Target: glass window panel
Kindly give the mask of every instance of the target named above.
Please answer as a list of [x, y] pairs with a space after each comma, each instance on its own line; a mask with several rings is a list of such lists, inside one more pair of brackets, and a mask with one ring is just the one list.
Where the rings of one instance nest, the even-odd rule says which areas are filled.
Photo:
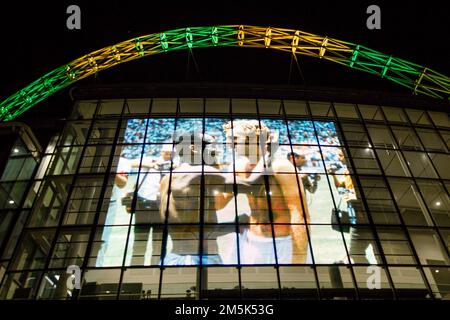
[[52, 242], [55, 235], [55, 229], [47, 229], [40, 231], [27, 231], [22, 237], [19, 245], [15, 253], [15, 257], [10, 268], [13, 270], [34, 269], [42, 269], [45, 265], [46, 259], [49, 253]]
[[448, 149], [450, 149], [450, 131], [439, 130], [440, 133], [444, 141], [447, 146]]
[[441, 234], [445, 245], [446, 245], [448, 251], [449, 250], [450, 252], [450, 229], [439, 228]]
[[123, 274], [120, 296], [119, 298], [123, 300], [143, 300], [158, 299], [158, 293], [160, 277], [160, 268], [147, 268], [143, 269], [127, 268]]
[[59, 144], [60, 146], [81, 145], [85, 143], [91, 122], [90, 120], [86, 121], [80, 121], [69, 121], [67, 122], [62, 136]]
[[252, 114], [256, 114], [256, 100], [254, 99], [232, 99], [232, 112], [235, 114], [245, 114], [249, 113]]
[[[358, 287], [359, 293], [359, 297], [362, 299], [393, 299], [393, 294], [388, 278], [385, 268], [378, 266], [369, 266], [367, 267], [353, 266], [353, 270]], [[376, 280], [380, 280], [379, 282]]]
[[115, 300], [119, 289], [119, 281], [121, 270], [119, 269], [88, 269], [84, 274], [84, 278], [82, 282], [82, 287], [80, 293], [80, 300]]
[[450, 179], [450, 171], [448, 167], [450, 163], [450, 155], [446, 154], [445, 154], [428, 153], [428, 154], [436, 169], [439, 175], [442, 179]]
[[392, 126], [392, 130], [397, 140], [399, 146], [404, 150], [422, 150], [422, 147], [419, 140], [414, 132], [412, 128]]
[[358, 106], [362, 116], [365, 120], [378, 121], [384, 121], [384, 118], [381, 112], [381, 111], [380, 107], [372, 105], [368, 105], [360, 104]]
[[[293, 146], [291, 151], [291, 146], [282, 146], [279, 148], [280, 152], [280, 157], [283, 158], [281, 154], [285, 154], [285, 156], [296, 168], [297, 173], [300, 173], [304, 180], [305, 180], [304, 175], [310, 174], [310, 179], [319, 181], [321, 180], [317, 176], [325, 173], [325, 166], [318, 146]], [[337, 154], [341, 149], [334, 147], [326, 148], [324, 147], [323, 149], [326, 159], [325, 165], [336, 162]], [[305, 184], [305, 188], [309, 188]], [[307, 181], [302, 181], [306, 183]], [[287, 171], [291, 170], [284, 170]]]
[[406, 151], [403, 153], [411, 170], [412, 174], [416, 177], [433, 178], [437, 178], [436, 173], [426, 153], [414, 152]]
[[374, 149], [368, 148], [350, 148], [351, 157], [356, 168], [356, 171], [360, 174], [379, 174], [381, 173], [376, 159]]
[[[10, 227], [13, 227], [12, 232], [9, 237], [9, 238], [4, 240], [5, 242], [5, 248], [1, 256], [0, 255], [0, 260], [6, 259], [4, 260], [10, 259], [12, 255], [24, 226], [27, 218], [29, 214], [29, 211], [22, 211], [15, 225]], [[17, 212], [13, 214], [19, 214]]]
[[193, 299], [198, 296], [197, 283], [197, 269], [184, 267], [185, 268], [168, 268], [164, 269], [162, 280], [161, 295], [161, 299], [166, 299], [181, 298], [185, 299], [188, 298]]
[[443, 142], [438, 134], [435, 130], [419, 128], [417, 128], [416, 131], [420, 138], [420, 139], [424, 146], [427, 151], [446, 151], [446, 148]]
[[88, 140], [88, 144], [112, 144], [117, 130], [118, 124], [118, 120], [96, 120], [93, 126]]
[[206, 101], [205, 111], [207, 114], [214, 113], [223, 113], [228, 114], [230, 110], [230, 100], [228, 99], [223, 99], [207, 98]]
[[339, 118], [347, 118], [358, 119], [359, 117], [356, 111], [355, 106], [354, 104], [348, 104], [338, 103], [334, 103], [334, 106], [337, 114]]
[[83, 228], [81, 229], [64, 229], [59, 233], [53, 252], [52, 256], [50, 261], [49, 268], [66, 268], [71, 265], [75, 265], [82, 266], [91, 230], [90, 228]]
[[426, 276], [431, 287], [433, 293], [437, 299], [450, 300], [450, 268], [443, 266], [433, 266], [435, 267], [424, 268], [424, 272]]
[[309, 115], [307, 105], [305, 101], [289, 100], [284, 100], [284, 108], [287, 115]]
[[400, 220], [397, 213], [394, 202], [391, 197], [388, 189], [386, 185], [383, 180], [379, 178], [365, 177], [360, 177], [360, 179], [368, 207], [374, 223], [379, 224], [400, 224]]
[[382, 167], [386, 176], [410, 176], [406, 161], [403, 158], [400, 152], [396, 151], [390, 150], [377, 149], [376, 152]]
[[167, 266], [184, 265], [200, 265], [199, 246], [199, 226], [193, 225], [169, 225], [168, 232], [168, 237], [167, 241], [166, 254], [163, 261], [163, 265]]
[[112, 150], [112, 146], [106, 145], [98, 145], [94, 146], [90, 146], [86, 147], [85, 152], [83, 156], [79, 170], [80, 173], [101, 173], [106, 171], [110, 157], [111, 152]]
[[310, 107], [312, 116], [330, 117], [334, 117], [333, 111], [331, 107], [331, 104], [327, 102], [318, 102], [310, 101], [309, 105]]
[[282, 105], [280, 100], [273, 100], [259, 99], [258, 102], [258, 109], [260, 114], [282, 115]]
[[318, 143], [316, 138], [315, 133], [314, 127], [312, 121], [296, 120], [290, 120], [288, 122], [291, 141], [292, 144], [316, 144]]
[[74, 146], [71, 147], [56, 148], [55, 153], [49, 165], [49, 170], [48, 175], [74, 174], [80, 158], [82, 153], [83, 148], [79, 146]]
[[416, 264], [414, 256], [406, 235], [403, 230], [399, 228], [389, 227], [377, 227], [377, 231], [387, 263], [390, 264]]
[[412, 124], [417, 125], [424, 125], [431, 126], [431, 121], [429, 117], [428, 116], [426, 111], [417, 110], [409, 109], [405, 109], [406, 112]]
[[131, 227], [131, 231], [128, 244], [126, 265], [137, 266], [142, 266], [159, 265], [161, 257], [161, 249], [163, 234], [163, 228], [161, 225], [139, 224]]
[[280, 283], [282, 292], [282, 297], [289, 299], [297, 299], [300, 297], [306, 299], [318, 299], [317, 292], [318, 294], [315, 274], [313, 268], [308, 266], [303, 267], [293, 266], [280, 266], [279, 269]]
[[150, 103], [150, 99], [127, 99], [126, 102], [124, 110], [124, 115], [128, 115], [128, 114], [132, 115], [137, 114], [148, 114], [149, 112]]
[[44, 181], [39, 192], [39, 194], [35, 202], [31, 219], [29, 225], [35, 227], [52, 226], [56, 226], [58, 223], [66, 202], [67, 192], [72, 182], [72, 177], [63, 176], [57, 177]]
[[[98, 227], [96, 231], [90, 254], [89, 262], [89, 266], [102, 267], [106, 267], [121, 266], [123, 263], [123, 259], [125, 251], [125, 246], [127, 242], [128, 226], [115, 226], [113, 227]], [[128, 256], [126, 262], [128, 263], [130, 257]]]
[[320, 264], [344, 263], [348, 263], [348, 259], [345, 246], [343, 241], [341, 232], [333, 230], [331, 225], [310, 225], [310, 231], [312, 252], [314, 253], [314, 259], [315, 263]]
[[153, 98], [151, 109], [152, 114], [153, 113], [163, 113], [168, 114], [175, 113], [177, 108], [177, 99], [169, 98]]
[[370, 228], [362, 226], [358, 226], [350, 228], [349, 241], [347, 242], [347, 246], [352, 263], [359, 264], [380, 264], [383, 262], [377, 246], [373, 232]]
[[394, 267], [390, 266], [389, 270], [398, 298], [403, 299], [422, 299], [427, 298], [429, 292], [428, 291], [426, 285], [422, 276], [419, 269], [414, 267]]
[[202, 244], [203, 242], [202, 262], [204, 265], [227, 264], [237, 264], [238, 260], [237, 261], [238, 253], [236, 248], [237, 246], [237, 241], [236, 226], [232, 224], [208, 224], [203, 226], [203, 237]]
[[374, 145], [374, 147], [383, 148], [392, 148], [396, 149], [397, 147], [396, 143], [389, 130], [387, 126], [383, 125], [367, 125], [367, 129], [372, 141]]
[[66, 272], [66, 268], [62, 270], [53, 270], [45, 273], [41, 283], [41, 286], [38, 293], [38, 299], [43, 300], [69, 300], [73, 295], [73, 289], [71, 289], [67, 286], [67, 282], [70, 282], [69, 277], [74, 277], [67, 273]]
[[428, 181], [423, 181], [419, 180], [418, 182], [419, 188], [426, 204], [434, 219], [436, 224], [439, 226], [443, 226], [447, 227], [450, 226], [450, 199], [448, 195], [442, 185], [436, 181], [432, 182]]
[[429, 265], [438, 264], [449, 265], [450, 260], [448, 254], [446, 250], [443, 246], [439, 236], [436, 231], [428, 229], [424, 229], [408, 228], [409, 232], [411, 236], [411, 240], [413, 244], [422, 265]]
[[450, 118], [448, 113], [427, 111], [434, 123], [437, 127], [450, 128]]
[[2, 299], [15, 300], [22, 300], [35, 299], [38, 283], [41, 276], [43, 272], [37, 271], [29, 271], [31, 272], [10, 273], [5, 277], [0, 296]]
[[390, 122], [396, 122], [407, 123], [408, 121], [407, 116], [404, 114], [403, 109], [399, 108], [390, 107], [386, 107], [382, 106], [387, 121]]
[[179, 99], [180, 109], [180, 113], [203, 113], [203, 107], [204, 101], [203, 99], [193, 98], [181, 98]]
[[[146, 125], [148, 124], [149, 128], [151, 128], [157, 124], [160, 119], [130, 119], [126, 120], [123, 120], [122, 124], [121, 133], [118, 139], [118, 143], [130, 144], [134, 144], [143, 143], [145, 137]], [[150, 139], [147, 136], [146, 143]], [[166, 126], [167, 129], [171, 128], [170, 126]], [[149, 133], [150, 135], [150, 131], [148, 129]]]
[[219, 298], [234, 298], [234, 299], [239, 297], [239, 286], [238, 269], [234, 267], [209, 267], [204, 269], [207, 276], [207, 285], [204, 289], [203, 294], [204, 298], [208, 299]]
[[98, 100], [87, 101], [89, 100], [82, 100], [84, 101], [80, 101], [76, 102], [76, 105], [75, 105], [73, 114], [70, 117], [70, 119], [91, 119], [93, 116], [96, 110], [98, 104]]
[[270, 130], [270, 134], [276, 143], [280, 144], [289, 144], [289, 141], [288, 134], [285, 121], [283, 120], [262, 119], [261, 121], [261, 125], [265, 125]]
[[123, 107], [124, 103], [124, 100], [120, 99], [121, 100], [105, 100], [101, 101], [99, 108], [98, 115], [120, 115], [122, 112]]
[[75, 224], [90, 224], [93, 222], [97, 209], [100, 198], [100, 194], [104, 183], [104, 177], [85, 177], [79, 176], [73, 185], [73, 189], [70, 197], [65, 215], [62, 223], [68, 225]]
[[366, 131], [362, 124], [347, 122], [341, 122], [341, 126], [347, 143], [350, 146], [354, 146], [369, 147], [370, 144], [368, 138]]
[[412, 180], [406, 179], [390, 178], [389, 182], [396, 201], [405, 224], [410, 225], [415, 225], [432, 226], [433, 224], [420, 193]]
[[340, 143], [337, 132], [334, 122], [316, 121], [314, 121], [314, 126], [316, 130], [319, 142], [319, 144], [324, 145], [340, 145]]
[[[354, 286], [353, 281], [350, 270], [348, 267], [336, 265], [331, 265], [324, 267], [316, 267], [318, 277], [321, 294], [321, 299], [355, 299], [356, 293], [354, 290]], [[331, 289], [341, 289], [339, 290], [329, 290]]]
[[275, 297], [279, 292], [279, 287], [277, 277], [277, 270], [273, 267], [241, 267], [241, 278], [242, 292], [243, 296], [247, 298], [254, 297], [266, 293], [267, 296]]

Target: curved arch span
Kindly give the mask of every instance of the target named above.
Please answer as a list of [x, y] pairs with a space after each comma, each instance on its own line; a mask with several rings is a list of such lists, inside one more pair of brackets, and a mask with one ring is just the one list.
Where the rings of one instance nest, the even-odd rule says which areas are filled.
[[171, 30], [138, 37], [106, 47], [83, 56], [48, 73], [4, 100], [0, 102], [0, 121], [10, 121], [49, 96], [79, 80], [116, 65], [144, 57], [170, 51], [196, 48], [228, 46], [266, 48], [289, 52], [294, 55], [303, 55], [331, 61], [353, 69], [370, 73], [385, 78], [410, 89], [415, 94], [422, 94], [441, 99], [450, 99], [450, 78], [433, 70], [420, 65], [373, 50], [363, 46], [327, 37], [320, 36], [298, 30], [267, 27], [240, 25], [228, 25], [224, 26], [194, 27]]

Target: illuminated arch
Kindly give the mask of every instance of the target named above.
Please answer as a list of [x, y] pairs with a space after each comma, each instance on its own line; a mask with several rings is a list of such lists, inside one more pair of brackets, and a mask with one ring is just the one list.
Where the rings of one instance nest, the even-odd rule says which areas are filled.
[[179, 29], [137, 37], [93, 52], [75, 60], [50, 72], [6, 99], [0, 102], [0, 120], [5, 121], [11, 120], [59, 90], [79, 80], [116, 65], [147, 56], [169, 51], [207, 47], [233, 46], [267, 48], [289, 52], [295, 55], [304, 55], [331, 61], [353, 69], [360, 70], [380, 76], [412, 90], [414, 94], [422, 94], [442, 99], [450, 99], [450, 78], [431, 69], [355, 44], [327, 37], [320, 36], [298, 30], [240, 25], [229, 25], [227, 26], [195, 27]]

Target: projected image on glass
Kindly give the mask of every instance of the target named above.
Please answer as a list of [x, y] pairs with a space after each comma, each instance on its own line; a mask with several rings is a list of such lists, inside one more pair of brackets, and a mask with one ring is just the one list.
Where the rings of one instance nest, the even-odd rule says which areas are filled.
[[347, 263], [346, 252], [351, 243], [351, 228], [357, 223], [358, 201], [346, 158], [333, 122], [266, 119], [174, 118], [128, 119], [115, 164], [116, 170], [112, 177], [112, 192], [102, 231], [97, 240], [99, 244], [95, 266], [104, 267], [124, 264], [129, 266], [150, 265], [178, 266], [195, 265], [278, 264]]

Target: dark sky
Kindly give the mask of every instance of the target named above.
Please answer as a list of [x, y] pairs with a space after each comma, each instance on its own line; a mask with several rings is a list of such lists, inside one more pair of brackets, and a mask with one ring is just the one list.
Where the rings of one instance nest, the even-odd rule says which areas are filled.
[[[125, 1], [40, 1], [30, 4], [15, 0], [1, 8], [0, 17], [2, 80], [0, 88], [0, 99], [5, 98], [45, 73], [57, 67], [94, 50], [137, 36], [181, 27], [228, 24], [242, 24], [292, 28], [356, 43], [424, 65], [446, 74], [450, 74], [449, 34], [450, 27], [448, 10], [441, 4], [428, 1], [360, 1], [354, 4], [348, 1], [261, 1], [247, 2], [241, 1], [179, 2], [164, 0], [159, 2], [152, 0], [139, 2]], [[199, 74], [191, 63], [188, 75], [187, 64], [188, 52], [174, 52], [128, 63], [100, 73], [97, 78], [91, 77], [81, 83], [208, 81], [279, 84], [287, 84], [290, 64], [290, 55], [270, 50], [234, 48], [209, 48], [194, 50], [193, 54], [199, 66]], [[352, 71], [332, 63], [311, 58], [300, 58], [300, 63], [307, 85], [333, 86], [407, 92], [402, 88], [370, 75]], [[382, 20], [382, 30], [367, 30], [366, 25], [366, 9], [371, 3], [381, 6]], [[79, 4], [82, 13], [81, 30], [67, 30], [66, 25], [66, 7], [71, 4]], [[45, 103], [45, 108], [60, 109], [58, 97], [67, 99], [67, 89]], [[292, 84], [303, 84], [298, 71], [295, 67], [292, 71]]]

